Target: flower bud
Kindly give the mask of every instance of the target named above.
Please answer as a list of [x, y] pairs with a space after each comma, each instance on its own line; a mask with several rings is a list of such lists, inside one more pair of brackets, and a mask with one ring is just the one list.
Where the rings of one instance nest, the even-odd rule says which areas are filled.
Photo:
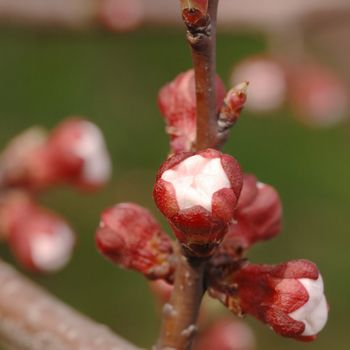
[[143, 5], [141, 0], [100, 0], [98, 11], [98, 16], [101, 23], [103, 25], [108, 29], [112, 31], [119, 32], [124, 32], [136, 29], [141, 23], [143, 19], [144, 13]]
[[32, 128], [15, 138], [5, 150], [1, 158], [1, 166], [3, 170], [3, 180], [6, 186], [25, 187], [36, 190], [62, 183], [71, 183], [85, 189], [94, 189], [104, 185], [111, 175], [111, 163], [101, 131], [92, 123], [82, 119], [74, 118], [63, 121], [48, 137], [40, 128]]
[[339, 123], [348, 117], [348, 92], [344, 80], [329, 68], [316, 63], [309, 62], [292, 68], [290, 74], [290, 93], [291, 105], [295, 112], [295, 116], [302, 122], [307, 125], [315, 127], [328, 127]]
[[[163, 115], [166, 122], [166, 131], [170, 136], [170, 143], [172, 152], [177, 153], [175, 152], [191, 151], [196, 139], [196, 104], [195, 81], [194, 70], [189, 70], [177, 76], [173, 81], [166, 85], [160, 90], [158, 98], [158, 104], [162, 115]], [[216, 80], [216, 96], [217, 112], [219, 112], [225, 95], [225, 88], [223, 83], [217, 75]]]
[[116, 264], [122, 267], [138, 271], [150, 279], [155, 279], [162, 278], [168, 280], [172, 279], [173, 270], [172, 259], [172, 243], [170, 238], [165, 234], [160, 226], [148, 210], [136, 204], [130, 203], [122, 203], [102, 212], [101, 221], [96, 233], [96, 242], [98, 250], [107, 258]]
[[53, 272], [59, 270], [67, 264], [71, 257], [75, 240], [74, 235], [72, 230], [62, 218], [51, 212], [38, 206], [28, 197], [23, 194], [15, 194], [3, 202], [0, 209], [1, 213], [1, 222], [2, 230], [5, 230], [7, 239], [10, 247], [15, 257], [25, 268], [38, 272]]
[[223, 154], [216, 150], [208, 149], [195, 153], [190, 152], [177, 154], [168, 159], [162, 166], [158, 172], [153, 194], [157, 206], [170, 222], [175, 234], [189, 255], [200, 256], [210, 256], [213, 250], [222, 240], [227, 230], [228, 226], [233, 221], [233, 213], [240, 194], [242, 183], [242, 174], [239, 164], [233, 157]]
[[225, 304], [233, 311], [244, 314], [248, 313], [267, 324], [277, 333], [284, 336], [306, 341], [314, 340], [326, 323], [328, 315], [328, 305], [324, 295], [323, 280], [316, 266], [307, 260], [297, 260], [277, 265], [257, 265], [249, 264], [231, 275], [230, 281], [226, 281], [233, 288], [223, 299]]
[[255, 350], [255, 341], [253, 333], [249, 326], [242, 322], [238, 321], [234, 321], [227, 319], [220, 319], [213, 324], [200, 335], [195, 343], [194, 350]]
[[64, 180], [72, 183], [84, 188], [94, 188], [99, 187], [104, 184], [110, 178], [111, 172], [111, 164], [102, 133], [94, 124], [86, 120], [77, 118], [73, 118], [65, 121], [58, 126], [52, 133], [49, 138], [47, 146], [49, 150], [51, 163], [54, 168], [51, 176], [55, 177], [60, 180]]
[[258, 182], [254, 175], [247, 174], [244, 177], [242, 190], [235, 213], [235, 218], [237, 222], [230, 225], [229, 229], [223, 244], [229, 244], [234, 240], [236, 245], [239, 245], [242, 249], [246, 250], [256, 242], [269, 239], [273, 237], [279, 233], [281, 229], [282, 207], [278, 192], [272, 186]]

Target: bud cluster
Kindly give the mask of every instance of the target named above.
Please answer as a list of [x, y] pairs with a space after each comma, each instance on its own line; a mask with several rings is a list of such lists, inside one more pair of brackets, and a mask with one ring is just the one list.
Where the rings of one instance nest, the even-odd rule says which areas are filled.
[[111, 170], [111, 164], [102, 133], [92, 122], [79, 118], [70, 118], [59, 125], [49, 134], [43, 129], [36, 127], [30, 129], [15, 137], [8, 145], [0, 156], [1, 181], [0, 210], [0, 236], [7, 241], [14, 255], [23, 266], [33, 271], [44, 272], [49, 272], [57, 270], [64, 266], [70, 259], [74, 245], [75, 239], [72, 229], [61, 217], [39, 206], [36, 202], [34, 196], [38, 191], [61, 184], [70, 184], [84, 190], [98, 189], [106, 183], [110, 176]]
[[[273, 238], [280, 232], [282, 219], [282, 204], [277, 190], [271, 186], [261, 182], [252, 174], [244, 174], [235, 158], [212, 148], [194, 151], [196, 135], [196, 108], [194, 71], [187, 71], [165, 86], [159, 93], [159, 107], [166, 121], [172, 155], [162, 164], [157, 173], [153, 193], [155, 203], [168, 222], [182, 249], [182, 254], [190, 261], [205, 261], [204, 279], [210, 295], [219, 300], [238, 316], [249, 314], [267, 324], [278, 334], [300, 340], [313, 340], [327, 322], [328, 306], [324, 295], [322, 278], [315, 264], [305, 260], [297, 260], [271, 266], [252, 264], [245, 258], [246, 251], [256, 243]], [[172, 290], [172, 284], [178, 257], [173, 250], [171, 239], [166, 235], [149, 211], [133, 203], [123, 203], [106, 210], [103, 214], [96, 235], [97, 247], [104, 256], [119, 266], [138, 271], [151, 280], [154, 292], [163, 303], [167, 301]], [[241, 83], [226, 94], [221, 80], [217, 77], [216, 84], [217, 141], [214, 147], [222, 145], [226, 140], [229, 128], [235, 124], [246, 101], [247, 82]], [[201, 335], [195, 349], [237, 349], [240, 343], [231, 342], [230, 331], [235, 332], [235, 325], [222, 325]], [[206, 2], [190, 1], [203, 15], [205, 11], [199, 6]], [[253, 341], [247, 340], [246, 348], [254, 348]]]

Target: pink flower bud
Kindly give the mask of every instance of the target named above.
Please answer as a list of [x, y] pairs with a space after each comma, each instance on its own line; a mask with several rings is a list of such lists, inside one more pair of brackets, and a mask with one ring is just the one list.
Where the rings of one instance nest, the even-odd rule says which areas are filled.
[[163, 278], [171, 281], [173, 270], [171, 259], [172, 251], [172, 244], [170, 238], [165, 234], [160, 226], [148, 210], [136, 204], [130, 203], [122, 203], [104, 211], [101, 217], [101, 221], [96, 233], [96, 243], [99, 250], [103, 255], [116, 264], [122, 267], [135, 270], [144, 274], [147, 278], [154, 279]]
[[84, 188], [96, 188], [106, 183], [111, 175], [111, 164], [102, 133], [93, 123], [79, 118], [73, 118], [65, 121], [58, 126], [52, 133], [49, 138], [47, 145], [51, 164], [53, 168], [51, 175], [59, 180], [64, 180], [75, 184]]
[[133, 30], [137, 28], [141, 23], [143, 19], [144, 12], [143, 5], [141, 0], [100, 0], [99, 11], [98, 15], [101, 22], [105, 27], [112, 31], [119, 32], [123, 32]]
[[[196, 136], [196, 104], [195, 83], [194, 70], [189, 70], [180, 74], [173, 81], [166, 85], [160, 90], [158, 98], [158, 104], [161, 112], [166, 122], [166, 132], [170, 135], [172, 152], [190, 151], [195, 142]], [[223, 83], [217, 75], [216, 80], [216, 90], [217, 112], [219, 112], [225, 95], [225, 88]]]
[[62, 218], [51, 212], [39, 207], [29, 198], [22, 194], [13, 196], [2, 203], [1, 209], [1, 216], [2, 228], [6, 230], [6, 235], [11, 249], [16, 258], [22, 265], [28, 269], [39, 272], [53, 272], [58, 270], [67, 264], [70, 259], [74, 245], [75, 240], [74, 235], [72, 230]]
[[255, 349], [255, 341], [253, 333], [249, 326], [242, 322], [238, 321], [234, 321], [227, 319], [222, 319], [217, 321], [200, 335], [194, 346], [194, 350], [251, 350]]
[[111, 174], [111, 163], [101, 131], [92, 123], [82, 119], [75, 118], [66, 120], [57, 127], [48, 137], [41, 129], [33, 128], [16, 137], [8, 146], [1, 157], [1, 166], [3, 170], [3, 180], [6, 186], [26, 187], [35, 190], [62, 183], [71, 183], [85, 189], [95, 189], [105, 184]]
[[325, 127], [335, 125], [348, 117], [348, 92], [344, 82], [337, 74], [330, 69], [319, 64], [313, 63], [308, 63], [295, 67], [290, 71], [291, 101], [297, 118], [305, 124], [317, 127]]
[[239, 244], [243, 249], [247, 249], [256, 242], [269, 239], [273, 237], [279, 233], [281, 229], [282, 207], [278, 192], [272, 186], [258, 182], [254, 175], [247, 174], [244, 177], [242, 190], [235, 213], [235, 218], [237, 222], [231, 225], [225, 239], [224, 244], [230, 244], [230, 240], [235, 240], [236, 244]]
[[240, 194], [242, 183], [242, 174], [239, 164], [233, 157], [223, 154], [216, 150], [209, 149], [194, 153], [190, 152], [177, 154], [168, 159], [162, 166], [158, 172], [153, 194], [156, 204], [160, 210], [167, 218], [180, 242], [189, 251], [190, 255], [203, 256], [211, 255], [213, 250], [222, 240], [227, 230], [228, 225], [232, 222], [234, 209]]
[[232, 275], [230, 282], [232, 289], [231, 296], [227, 295], [225, 302], [232, 309], [244, 314], [248, 313], [267, 324], [280, 335], [306, 341], [314, 340], [326, 323], [328, 315], [328, 306], [324, 293], [322, 277], [314, 264], [306, 260], [296, 260], [274, 266], [268, 265], [247, 265]]

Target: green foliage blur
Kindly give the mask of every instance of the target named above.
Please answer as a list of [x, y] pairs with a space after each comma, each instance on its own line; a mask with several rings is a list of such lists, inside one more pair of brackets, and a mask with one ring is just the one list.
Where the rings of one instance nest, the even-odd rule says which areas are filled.
[[[4, 146], [14, 135], [35, 124], [51, 128], [69, 115], [83, 115], [98, 124], [104, 133], [113, 158], [114, 170], [113, 180], [105, 190], [95, 194], [82, 194], [69, 188], [55, 189], [41, 195], [41, 202], [68, 218], [80, 237], [73, 260], [66, 269], [54, 276], [30, 276], [58, 297], [100, 322], [107, 323], [112, 329], [141, 346], [149, 348], [156, 338], [159, 324], [154, 303], [145, 280], [135, 273], [119, 270], [103, 259], [97, 252], [94, 245], [94, 231], [98, 224], [100, 211], [116, 202], [135, 201], [150, 208], [163, 222], [152, 201], [151, 194], [156, 169], [168, 154], [168, 142], [164, 130], [164, 124], [157, 109], [156, 100], [158, 90], [163, 84], [191, 66], [190, 54], [182, 31], [144, 29], [134, 33], [118, 35], [95, 31], [75, 33], [71, 32], [2, 28], [0, 32], [0, 147]], [[280, 192], [284, 206], [284, 231], [277, 239], [257, 246], [248, 255], [253, 262], [276, 263], [295, 258], [308, 258], [317, 263], [323, 274], [331, 310], [328, 325], [315, 343], [307, 344], [281, 338], [259, 323], [249, 318], [248, 322], [256, 329], [258, 349], [272, 349], [347, 350], [350, 343], [349, 322], [350, 300], [349, 255], [350, 234], [348, 220], [350, 204], [350, 150], [349, 125], [319, 130], [305, 128], [292, 118], [289, 111], [285, 110], [265, 118], [252, 117], [245, 111], [224, 150], [234, 155], [241, 163], [246, 172], [253, 172], [263, 181], [274, 185]], [[265, 42], [260, 35], [226, 34], [218, 37], [218, 71], [226, 81], [233, 64], [248, 55], [260, 52], [265, 48]], [[13, 261], [6, 247], [1, 247], [1, 256], [8, 261]]]

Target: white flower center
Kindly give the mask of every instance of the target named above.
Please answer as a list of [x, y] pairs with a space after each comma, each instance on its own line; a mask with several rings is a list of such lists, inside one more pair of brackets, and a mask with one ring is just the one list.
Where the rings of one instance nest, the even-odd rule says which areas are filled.
[[228, 178], [222, 166], [220, 158], [209, 159], [198, 155], [187, 158], [173, 169], [168, 170], [164, 172], [161, 178], [165, 181], [170, 182], [174, 187], [178, 205], [181, 210], [187, 209], [197, 205], [201, 206], [211, 212], [212, 208], [212, 197], [215, 192], [224, 188], [230, 188], [231, 186]]
[[325, 325], [327, 321], [328, 315], [328, 307], [326, 299], [323, 292], [324, 292], [323, 281], [320, 274], [317, 280], [305, 278], [297, 279], [303, 285], [307, 292], [309, 296], [308, 300], [303, 306], [289, 314], [290, 317], [305, 324], [305, 329], [302, 335], [307, 336], [315, 335], [320, 332]]
[[55, 271], [63, 267], [69, 260], [71, 256], [74, 243], [74, 238], [73, 233], [69, 227], [65, 225], [59, 225], [53, 233], [46, 233], [44, 232], [36, 234], [34, 238], [31, 242], [31, 255], [34, 265], [44, 271]]
[[111, 177], [111, 163], [101, 131], [93, 124], [84, 120], [82, 123], [82, 131], [81, 136], [78, 141], [75, 148], [75, 152], [84, 162], [82, 173], [84, 179], [94, 183], [104, 183]]

